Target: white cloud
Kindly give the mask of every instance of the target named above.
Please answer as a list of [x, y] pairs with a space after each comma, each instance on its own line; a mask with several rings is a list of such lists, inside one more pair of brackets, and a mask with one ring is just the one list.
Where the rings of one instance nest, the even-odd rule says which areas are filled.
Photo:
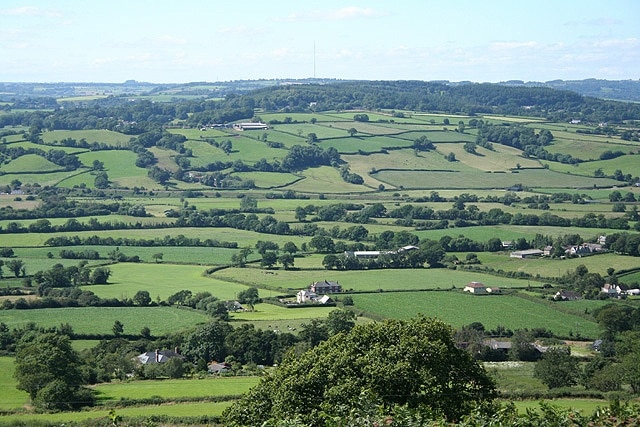
[[163, 44], [178, 45], [182, 45], [187, 44], [187, 40], [184, 38], [175, 37], [170, 35], [163, 35], [155, 37], [152, 40], [157, 43]]
[[42, 9], [37, 7], [31, 6], [24, 6], [10, 9], [6, 9], [0, 10], [0, 14], [4, 15], [17, 16], [26, 16], [51, 17], [60, 17], [63, 15], [61, 13], [53, 10], [47, 9]]
[[329, 10], [316, 10], [308, 12], [295, 12], [282, 19], [289, 22], [304, 21], [330, 21], [347, 20], [365, 18], [374, 18], [388, 15], [381, 11], [371, 8], [362, 8], [354, 6], [349, 6], [344, 8]]
[[539, 47], [537, 42], [533, 41], [528, 41], [524, 42], [495, 42], [490, 44], [489, 49], [496, 51], [505, 51], [517, 49], [530, 48], [534, 48]]

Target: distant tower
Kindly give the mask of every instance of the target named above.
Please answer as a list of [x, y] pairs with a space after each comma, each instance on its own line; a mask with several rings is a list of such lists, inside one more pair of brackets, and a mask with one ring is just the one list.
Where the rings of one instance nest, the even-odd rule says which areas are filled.
[[313, 77], [315, 80], [316, 76], [316, 49], [315, 42], [314, 40], [313, 51]]

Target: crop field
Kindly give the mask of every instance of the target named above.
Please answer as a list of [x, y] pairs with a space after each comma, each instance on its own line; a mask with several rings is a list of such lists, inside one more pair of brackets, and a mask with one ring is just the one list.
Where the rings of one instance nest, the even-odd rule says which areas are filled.
[[438, 152], [445, 153], [453, 152], [457, 160], [473, 168], [483, 171], [503, 171], [507, 172], [518, 168], [518, 164], [522, 168], [532, 169], [530, 168], [538, 169], [542, 168], [541, 163], [534, 159], [522, 158], [520, 150], [510, 147], [494, 145], [493, 152], [483, 147], [476, 147], [476, 154], [467, 153], [461, 144], [437, 144]]
[[480, 322], [488, 329], [494, 329], [498, 326], [508, 325], [509, 329], [538, 328], [546, 328], [558, 335], [565, 336], [578, 334], [583, 337], [595, 338], [600, 335], [601, 329], [596, 323], [574, 315], [563, 313], [548, 306], [510, 295], [478, 296], [456, 292], [443, 292], [403, 292], [385, 293], [380, 295], [372, 294], [353, 295], [353, 299], [356, 308], [385, 317], [400, 318], [409, 318], [420, 314], [439, 318], [455, 327], [459, 327], [475, 322]]
[[137, 335], [144, 326], [150, 328], [152, 335], [162, 335], [191, 328], [199, 324], [207, 322], [211, 319], [203, 313], [186, 309], [180, 309], [169, 307], [88, 307], [84, 308], [61, 308], [22, 310], [0, 310], [0, 321], [6, 324], [10, 329], [22, 327], [31, 322], [43, 327], [57, 327], [68, 322], [72, 326], [75, 333], [84, 334], [93, 334], [112, 335], [114, 322], [118, 319], [124, 326], [124, 334]]

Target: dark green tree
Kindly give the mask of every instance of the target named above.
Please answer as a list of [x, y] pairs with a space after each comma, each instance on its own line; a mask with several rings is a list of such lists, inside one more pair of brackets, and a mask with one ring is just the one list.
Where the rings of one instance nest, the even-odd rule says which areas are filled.
[[421, 317], [410, 320], [392, 320], [356, 326], [349, 334], [338, 334], [302, 355], [292, 354], [283, 361], [276, 370], [264, 377], [260, 383], [223, 413], [223, 424], [229, 426], [254, 426], [296, 419], [304, 426], [327, 426], [331, 420], [342, 419], [362, 408], [363, 400], [392, 412], [402, 406], [405, 410], [428, 407], [434, 415], [456, 420], [468, 413], [479, 403], [492, 400], [496, 395], [494, 383], [483, 367], [473, 360], [469, 354], [455, 345], [451, 328], [440, 321]]
[[251, 308], [252, 312], [254, 309], [254, 305], [263, 301], [259, 296], [259, 292], [257, 288], [252, 287], [238, 293], [237, 297], [240, 304], [247, 305]]
[[557, 347], [549, 349], [543, 354], [541, 359], [536, 364], [534, 370], [534, 376], [540, 380], [551, 389], [562, 387], [569, 387], [577, 384], [580, 372], [578, 363], [578, 359], [572, 356], [568, 347]]
[[355, 322], [356, 316], [354, 312], [349, 310], [341, 310], [337, 309], [339, 310], [334, 310], [329, 313], [326, 320], [326, 325], [330, 336], [343, 332], [348, 333], [355, 326]]
[[114, 336], [118, 337], [122, 335], [124, 332], [124, 327], [123, 323], [118, 320], [116, 320], [112, 328], [112, 333], [113, 331]]
[[142, 306], [148, 306], [151, 302], [152, 300], [148, 291], [144, 290], [140, 290], [138, 291], [137, 291], [133, 298], [133, 302], [137, 305]]
[[227, 354], [225, 344], [225, 338], [233, 329], [228, 323], [217, 320], [199, 327], [186, 337], [183, 345], [182, 352], [190, 361], [195, 362], [202, 359], [206, 362], [217, 361], [223, 361]]
[[47, 410], [66, 410], [92, 404], [94, 399], [90, 392], [83, 388], [84, 381], [81, 372], [81, 363], [77, 353], [72, 347], [68, 336], [49, 333], [35, 336], [27, 334], [19, 344], [16, 352], [15, 375], [17, 382], [17, 388], [27, 392], [35, 406]]
[[262, 255], [262, 259], [260, 263], [261, 267], [272, 268], [277, 262], [277, 253], [272, 251], [267, 251]]

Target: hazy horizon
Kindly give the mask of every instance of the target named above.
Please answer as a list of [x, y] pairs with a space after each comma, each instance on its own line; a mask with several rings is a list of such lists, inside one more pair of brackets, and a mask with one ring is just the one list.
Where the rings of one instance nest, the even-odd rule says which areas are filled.
[[76, 0], [52, 3], [44, 0], [5, 0], [0, 8], [0, 81], [34, 83], [120, 83], [130, 80], [153, 83], [174, 83], [313, 78], [345, 80], [436, 80], [484, 82], [603, 79], [612, 80], [636, 80], [640, 78], [640, 2], [632, 0], [554, 2], [547, 0], [523, 3], [504, 0], [481, 2], [468, 0], [430, 1], [401, 5], [380, 0], [343, 2], [336, 0], [297, 2], [285, 0], [265, 4], [250, 0], [241, 5], [197, 0], [182, 4], [145, 0], [127, 2], [122, 0], [83, 2]]

